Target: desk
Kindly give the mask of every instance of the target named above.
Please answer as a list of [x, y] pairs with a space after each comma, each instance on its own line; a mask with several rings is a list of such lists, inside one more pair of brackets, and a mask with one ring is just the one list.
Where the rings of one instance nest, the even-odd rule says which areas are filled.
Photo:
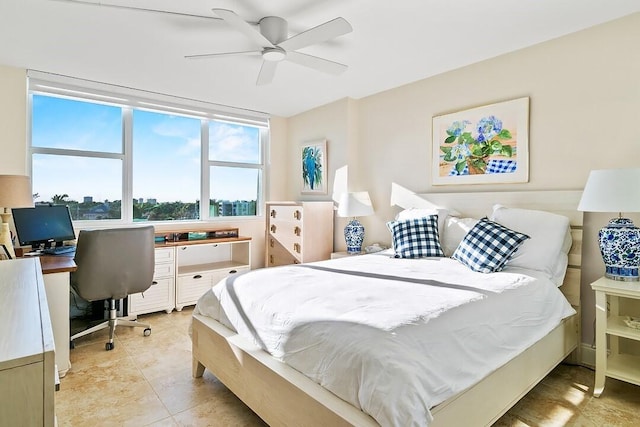
[[39, 256], [42, 270], [49, 311], [50, 313], [55, 345], [55, 358], [58, 371], [60, 377], [64, 377], [71, 366], [70, 362], [69, 353], [70, 324], [69, 315], [70, 272], [75, 271], [77, 268], [72, 255], [60, 255], [56, 256], [46, 255]]

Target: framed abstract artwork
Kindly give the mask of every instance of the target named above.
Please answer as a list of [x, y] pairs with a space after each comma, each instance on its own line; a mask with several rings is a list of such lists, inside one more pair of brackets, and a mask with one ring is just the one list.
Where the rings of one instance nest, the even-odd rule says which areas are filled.
[[512, 183], [528, 182], [528, 139], [529, 97], [517, 99], [469, 109], [458, 112], [433, 117], [432, 130], [432, 148], [433, 152], [432, 171], [432, 185]]
[[327, 194], [327, 156], [326, 139], [302, 143], [300, 153], [302, 179], [301, 194]]

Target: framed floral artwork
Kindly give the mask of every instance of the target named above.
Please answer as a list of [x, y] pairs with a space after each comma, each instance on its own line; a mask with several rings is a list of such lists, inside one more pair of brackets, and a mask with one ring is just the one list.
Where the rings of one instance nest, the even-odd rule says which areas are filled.
[[326, 145], [326, 140], [318, 140], [314, 141], [306, 142], [301, 145], [300, 153], [302, 177], [302, 194], [327, 194], [327, 171], [326, 160], [327, 156]]
[[432, 185], [512, 183], [528, 182], [528, 139], [529, 97], [516, 99], [474, 108], [458, 112], [433, 117], [432, 130], [432, 146], [433, 150], [432, 177]]

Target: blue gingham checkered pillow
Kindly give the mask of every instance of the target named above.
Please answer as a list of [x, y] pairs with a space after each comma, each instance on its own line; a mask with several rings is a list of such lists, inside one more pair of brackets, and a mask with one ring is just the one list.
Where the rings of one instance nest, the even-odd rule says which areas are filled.
[[396, 258], [441, 257], [445, 255], [440, 247], [437, 223], [438, 215], [430, 215], [425, 217], [405, 220], [388, 222], [387, 225], [392, 234], [392, 238], [393, 246]]
[[518, 248], [529, 236], [512, 230], [490, 220], [483, 218], [468, 232], [451, 257], [456, 259], [474, 271], [485, 273], [501, 271], [511, 256]]

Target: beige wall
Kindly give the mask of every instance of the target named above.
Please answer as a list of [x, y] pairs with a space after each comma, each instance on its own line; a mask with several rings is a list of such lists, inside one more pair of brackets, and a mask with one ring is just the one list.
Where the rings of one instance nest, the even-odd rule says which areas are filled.
[[[389, 243], [389, 234], [384, 224], [396, 214], [397, 208], [389, 206], [391, 183], [395, 182], [416, 192], [570, 189], [582, 189], [591, 168], [639, 167], [640, 143], [637, 127], [640, 122], [640, 13], [603, 25], [355, 101], [339, 101], [288, 119], [290, 153], [298, 142], [310, 136], [328, 138], [330, 155], [329, 174], [349, 160], [350, 184], [361, 186], [349, 190], [369, 190], [376, 210], [376, 216], [361, 219], [366, 228], [365, 245], [377, 241]], [[530, 97], [530, 181], [522, 184], [459, 186], [431, 186], [431, 120], [433, 116], [525, 96]], [[583, 280], [583, 341], [591, 344], [593, 335], [594, 302], [589, 283], [602, 275], [604, 269], [595, 240], [597, 229], [604, 225], [610, 215], [586, 214]], [[299, 198], [298, 194], [290, 188], [290, 197]], [[352, 107], [344, 117], [345, 104]], [[335, 246], [344, 245], [337, 236]], [[353, 173], [357, 178], [356, 182], [350, 181]]]
[[27, 123], [26, 70], [0, 65], [0, 145], [2, 149], [0, 157], [0, 174], [25, 174], [27, 170], [27, 144], [26, 139]]

